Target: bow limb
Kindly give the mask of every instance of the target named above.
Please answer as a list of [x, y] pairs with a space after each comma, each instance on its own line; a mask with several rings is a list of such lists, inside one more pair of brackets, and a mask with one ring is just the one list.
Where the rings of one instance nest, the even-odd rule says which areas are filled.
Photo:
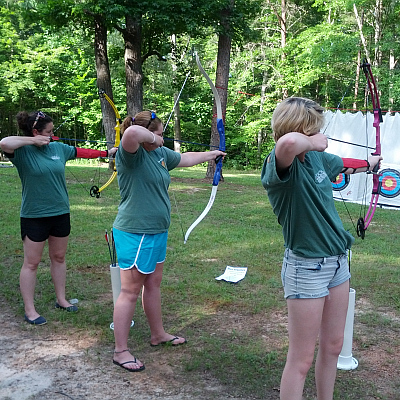
[[[376, 146], [375, 151], [370, 155], [377, 156], [381, 156], [381, 150], [380, 125], [383, 121], [382, 112], [380, 107], [379, 94], [374, 76], [371, 69], [371, 65], [365, 59], [362, 65], [364, 74], [365, 74], [372, 101], [374, 117], [373, 126], [375, 128]], [[379, 163], [373, 172], [373, 184], [371, 200], [366, 214], [364, 218], [359, 218], [357, 225], [357, 235], [364, 239], [366, 230], [370, 224], [374, 215], [377, 205], [381, 186], [380, 177], [378, 173]]]
[[[202, 66], [199, 57], [196, 51], [195, 56], [197, 65], [200, 71], [207, 81], [213, 93], [215, 100], [217, 111], [217, 128], [219, 136], [219, 150], [225, 151], [225, 130], [223, 120], [221, 101], [217, 90], [215, 86], [210, 78]], [[185, 235], [184, 240], [185, 245], [190, 234], [193, 230], [205, 217], [211, 208], [214, 202], [216, 195], [219, 182], [221, 178], [222, 164], [222, 157], [217, 157], [216, 162], [216, 166], [212, 185], [212, 189], [209, 201], [205, 209], [204, 210], [188, 229]]]
[[[104, 98], [110, 105], [114, 111], [116, 117], [115, 136], [114, 143], [113, 147], [118, 147], [120, 143], [120, 131], [121, 117], [114, 103], [110, 97], [105, 93], [103, 89], [99, 89], [99, 94], [100, 98]], [[112, 160], [113, 166], [113, 172], [111, 176], [107, 182], [99, 188], [97, 186], [93, 186], [90, 190], [90, 195], [93, 197], [99, 198], [102, 191], [108, 187], [113, 181], [117, 177], [117, 173], [115, 165], [115, 159]]]

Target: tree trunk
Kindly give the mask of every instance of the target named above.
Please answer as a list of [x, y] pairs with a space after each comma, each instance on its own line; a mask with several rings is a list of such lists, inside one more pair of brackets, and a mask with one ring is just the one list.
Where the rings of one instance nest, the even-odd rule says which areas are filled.
[[[110, 72], [107, 51], [107, 30], [102, 16], [97, 14], [94, 18], [95, 37], [94, 35], [94, 48], [96, 68], [97, 78], [97, 86], [100, 92], [102, 89], [112, 100], [113, 98]], [[100, 99], [103, 121], [103, 125], [107, 142], [108, 142], [108, 148], [111, 148], [115, 138], [116, 117], [114, 111], [106, 99]], [[110, 162], [110, 168], [113, 168], [113, 164]]]
[[[281, 0], [281, 16], [280, 20], [281, 40], [281, 48], [285, 50], [287, 39], [286, 19], [287, 11], [287, 7], [286, 0]], [[288, 97], [288, 92], [287, 88], [283, 88], [282, 90], [282, 94], [283, 98], [284, 99]], [[282, 53], [282, 60], [283, 62], [286, 58], [286, 54], [284, 50]]]
[[[260, 115], [262, 115], [264, 111], [264, 105], [266, 97], [266, 94], [268, 79], [267, 71], [265, 69], [263, 72], [263, 78], [261, 87], [260, 110]], [[257, 137], [257, 158], [260, 163], [261, 159], [262, 144], [264, 140], [263, 129], [259, 129]], [[265, 55], [263, 51], [263, 60], [265, 60]]]
[[180, 113], [180, 104], [178, 99], [179, 93], [179, 92], [174, 94], [174, 105], [176, 102], [176, 105], [173, 113], [174, 115], [174, 151], [179, 152], [181, 151], [181, 134]]
[[358, 96], [360, 82], [361, 64], [361, 50], [359, 49], [357, 57], [357, 63], [356, 76], [354, 94], [353, 109], [357, 111], [357, 107], [356, 100]]
[[363, 14], [360, 18], [355, 2], [353, 5], [354, 15], [355, 13], [355, 15], [359, 30], [360, 36], [361, 41], [363, 46], [366, 57], [368, 62], [371, 62], [368, 47], [362, 30], [363, 28]]
[[375, 16], [375, 20], [374, 18], [375, 24], [374, 43], [375, 47], [374, 56], [375, 58], [373, 64], [376, 68], [382, 64], [382, 52], [380, 47], [380, 43], [382, 38], [382, 17], [383, 13], [382, 6], [382, 0], [376, 0], [376, 5], [374, 14]]
[[[234, 5], [234, 0], [231, 0], [229, 7], [222, 12], [221, 24], [224, 28], [224, 34], [220, 34], [218, 40], [218, 46], [217, 65], [215, 85], [221, 101], [222, 117], [225, 122], [229, 77], [231, 45], [232, 40], [229, 34], [230, 28], [230, 23], [229, 18]], [[217, 128], [217, 109], [215, 99], [214, 100], [210, 145], [212, 150], [219, 146], [219, 136]], [[207, 171], [206, 178], [213, 178], [215, 171], [216, 165], [214, 161], [209, 161]], [[222, 171], [221, 172], [221, 180], [223, 180]]]
[[125, 61], [127, 105], [127, 114], [133, 116], [143, 110], [143, 79], [141, 47], [142, 39], [142, 30], [140, 17], [135, 18], [128, 15], [126, 17], [126, 29], [121, 30], [125, 44]]
[[[172, 110], [174, 118], [174, 149], [176, 152], [180, 152], [181, 148], [181, 135], [180, 112], [180, 108], [179, 97], [180, 93], [178, 89], [174, 94], [174, 109]], [[177, 61], [176, 46], [176, 35], [172, 35], [171, 40], [173, 45], [172, 48], [172, 59], [173, 63], [172, 65], [173, 73], [174, 87], [176, 87], [176, 80], [177, 64], [176, 59]]]
[[389, 89], [389, 111], [392, 112], [393, 110], [394, 99], [392, 94], [393, 92], [393, 81], [395, 70], [396, 64], [394, 54], [394, 50], [390, 48], [389, 55], [389, 74], [390, 78]]
[[[227, 100], [228, 86], [230, 61], [231, 39], [228, 35], [220, 35], [218, 41], [218, 48], [217, 65], [215, 85], [221, 101], [221, 106], [224, 123], [225, 121]], [[211, 146], [211, 151], [219, 147], [219, 136], [217, 128], [217, 109], [215, 99], [214, 99], [210, 146]], [[216, 165], [214, 161], [209, 161], [207, 171], [206, 178], [213, 178], [215, 171]], [[222, 173], [221, 175], [221, 180], [223, 180]]]

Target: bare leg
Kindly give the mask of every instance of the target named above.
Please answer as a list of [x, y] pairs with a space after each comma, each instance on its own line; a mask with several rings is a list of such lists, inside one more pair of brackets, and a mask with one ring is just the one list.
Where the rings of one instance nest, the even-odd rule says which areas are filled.
[[285, 367], [282, 375], [280, 391], [280, 400], [301, 400], [306, 376], [313, 362], [315, 346], [321, 323], [325, 298], [320, 298], [316, 299], [287, 299], [288, 310], [289, 348]]
[[343, 343], [345, 324], [348, 306], [349, 286], [349, 281], [330, 289], [330, 293], [325, 302], [320, 333], [319, 348], [316, 362], [315, 377], [317, 389], [317, 400], [332, 400], [337, 369], [337, 365], [338, 357], [341, 351]]
[[[138, 272], [136, 268], [129, 270], [121, 270], [121, 291], [115, 305], [113, 319], [114, 325], [115, 351], [113, 360], [119, 363], [124, 363], [128, 361], [134, 361], [135, 357], [128, 351], [123, 351], [128, 349], [128, 339], [131, 322], [133, 317], [137, 300], [146, 277], [147, 276]], [[135, 370], [143, 366], [143, 363], [138, 360], [135, 362], [125, 364], [124, 367]]]
[[25, 314], [29, 320], [34, 320], [40, 316], [37, 312], [34, 305], [34, 295], [36, 283], [37, 268], [41, 260], [43, 249], [46, 241], [40, 242], [33, 242], [26, 236], [23, 241], [24, 255], [24, 260], [20, 275], [20, 288], [23, 300], [24, 302]]
[[67, 249], [68, 241], [68, 237], [58, 237], [50, 236], [48, 239], [49, 248], [50, 266], [50, 270], [53, 282], [55, 289], [56, 296], [58, 304], [63, 307], [67, 307], [71, 305], [66, 299], [65, 295], [66, 285], [66, 264], [65, 257]]
[[171, 344], [176, 345], [181, 344], [186, 342], [185, 338], [175, 336], [165, 332], [162, 321], [161, 300], [161, 293], [160, 289], [162, 278], [164, 263], [158, 263], [154, 272], [146, 277], [143, 288], [142, 297], [143, 308], [150, 326], [151, 334], [150, 343], [154, 345], [160, 344], [162, 342], [167, 342], [171, 341]]

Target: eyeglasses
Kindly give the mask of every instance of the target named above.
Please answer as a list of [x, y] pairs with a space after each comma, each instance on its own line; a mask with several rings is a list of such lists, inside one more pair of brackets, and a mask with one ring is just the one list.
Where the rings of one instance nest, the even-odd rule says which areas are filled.
[[147, 129], [151, 123], [156, 117], [157, 119], [157, 117], [155, 112], [151, 112], [151, 118], [148, 123], [146, 127], [145, 128]]
[[36, 117], [36, 118], [32, 126], [32, 128], [33, 130], [36, 125], [40, 117], [41, 118], [46, 118], [46, 116], [42, 111], [38, 111]]

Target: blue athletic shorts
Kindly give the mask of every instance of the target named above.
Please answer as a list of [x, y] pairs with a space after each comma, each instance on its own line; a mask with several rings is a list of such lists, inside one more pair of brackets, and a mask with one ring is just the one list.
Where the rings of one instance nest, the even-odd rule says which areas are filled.
[[168, 236], [168, 231], [160, 234], [135, 234], [126, 232], [113, 228], [113, 234], [118, 260], [119, 267], [123, 270], [135, 268], [140, 272], [144, 274], [149, 274], [155, 271], [156, 264], [164, 262], [166, 257], [167, 242]]
[[339, 285], [350, 279], [350, 275], [347, 254], [322, 258], [305, 258], [295, 254], [290, 249], [286, 249], [283, 261], [281, 276], [284, 289], [284, 294], [286, 299], [305, 299], [326, 297], [329, 293], [329, 289]]

